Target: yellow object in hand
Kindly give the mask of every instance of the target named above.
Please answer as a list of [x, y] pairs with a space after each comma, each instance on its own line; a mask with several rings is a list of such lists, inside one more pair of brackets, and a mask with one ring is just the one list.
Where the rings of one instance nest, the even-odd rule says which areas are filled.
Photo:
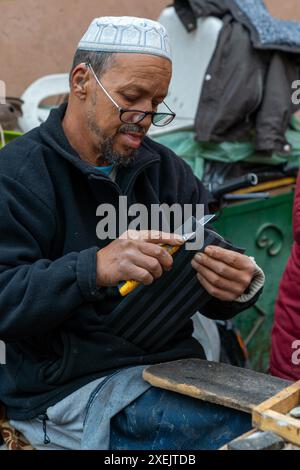
[[[121, 296], [125, 296], [134, 290], [134, 289], [140, 285], [140, 282], [132, 280], [128, 281], [126, 281], [119, 286], [119, 292]], [[204, 226], [211, 220], [216, 216], [213, 214], [209, 214], [204, 216], [203, 217], [203, 218], [197, 221], [198, 225]], [[169, 245], [160, 245], [172, 255], [176, 252], [177, 252], [179, 248], [184, 245], [175, 246]], [[184, 242], [188, 241], [190, 239], [194, 236], [196, 232], [192, 231], [194, 232], [189, 232], [182, 235]], [[179, 234], [183, 230], [181, 226], [178, 230]]]
[[[119, 288], [119, 292], [121, 296], [125, 296], [131, 292], [137, 287], [140, 285], [140, 282], [131, 280], [123, 283]], [[161, 246], [172, 255], [179, 249], [181, 245], [179, 246], [163, 245]]]

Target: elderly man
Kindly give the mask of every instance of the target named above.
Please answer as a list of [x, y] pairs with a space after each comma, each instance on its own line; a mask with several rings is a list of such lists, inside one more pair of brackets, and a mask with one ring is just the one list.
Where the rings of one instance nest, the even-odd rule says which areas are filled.
[[[97, 208], [102, 202], [118, 207], [119, 196], [127, 196], [130, 204], [138, 202], [148, 207], [156, 203], [206, 204], [205, 190], [186, 164], [169, 150], [145, 136], [151, 124], [162, 126], [172, 121], [174, 115], [167, 105], [158, 113], [157, 108], [166, 98], [171, 77], [172, 66], [167, 33], [159, 23], [145, 19], [104, 17], [94, 20], [78, 46], [70, 76], [71, 89], [68, 103], [53, 111], [46, 122], [4, 148], [0, 157], [1, 197], [0, 203], [1, 245], [0, 338], [7, 344], [7, 364], [1, 367], [0, 400], [4, 403], [11, 423], [38, 449], [194, 449], [217, 447], [250, 427], [249, 419], [241, 413], [150, 387], [141, 377], [143, 365], [191, 357], [205, 358], [201, 345], [192, 337], [193, 329], [191, 320], [162, 348], [155, 352], [145, 350], [117, 335], [103, 322], [121, 300], [117, 287], [121, 281], [132, 280], [148, 285], [172, 268], [173, 258], [160, 244], [181, 245], [182, 239], [171, 234], [144, 230], [127, 232], [114, 240], [101, 240], [96, 236]], [[253, 287], [253, 279], [258, 268], [249, 257], [216, 247], [208, 247], [205, 254], [196, 254], [192, 263], [200, 283], [212, 297], [202, 313], [212, 318], [230, 318], [255, 302], [261, 289]]]

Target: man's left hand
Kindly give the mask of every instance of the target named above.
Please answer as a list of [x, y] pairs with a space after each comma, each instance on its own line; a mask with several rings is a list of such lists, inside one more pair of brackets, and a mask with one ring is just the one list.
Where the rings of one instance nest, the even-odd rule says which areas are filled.
[[201, 284], [209, 294], [218, 299], [224, 301], [233, 301], [243, 294], [250, 284], [253, 278], [255, 271], [255, 265], [248, 256], [216, 246], [207, 246], [203, 253], [197, 253], [191, 263], [193, 267], [197, 272], [197, 277]]

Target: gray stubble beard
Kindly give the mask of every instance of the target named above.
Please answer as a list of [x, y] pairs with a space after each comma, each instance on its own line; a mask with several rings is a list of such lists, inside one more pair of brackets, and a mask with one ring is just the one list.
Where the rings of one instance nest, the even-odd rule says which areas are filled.
[[139, 149], [132, 149], [128, 146], [128, 153], [125, 154], [117, 152], [113, 148], [115, 139], [118, 135], [129, 131], [142, 133], [145, 135], [145, 131], [142, 127], [135, 124], [129, 124], [124, 123], [120, 128], [116, 135], [112, 137], [105, 137], [102, 130], [98, 125], [95, 120], [93, 113], [92, 113], [87, 116], [87, 126], [92, 133], [99, 139], [99, 159], [98, 161], [99, 165], [112, 165], [120, 167], [127, 167], [131, 166], [135, 163], [137, 155]]

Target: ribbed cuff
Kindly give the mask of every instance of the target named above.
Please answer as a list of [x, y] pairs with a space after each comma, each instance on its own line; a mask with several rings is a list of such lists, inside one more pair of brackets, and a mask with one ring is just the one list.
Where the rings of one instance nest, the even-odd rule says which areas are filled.
[[253, 257], [249, 257], [254, 264], [255, 266], [255, 270], [253, 278], [251, 283], [247, 290], [247, 293], [245, 293], [238, 297], [235, 301], [235, 302], [244, 303], [250, 301], [261, 289], [264, 285], [265, 281], [265, 277], [264, 273], [261, 268], [257, 265], [254, 258]]
[[94, 247], [81, 251], [78, 256], [77, 265], [76, 272], [77, 270], [77, 281], [80, 289], [84, 297], [88, 301], [96, 301], [101, 300], [105, 297], [103, 290], [98, 288], [96, 283], [97, 265], [97, 253], [100, 249], [97, 247]]

